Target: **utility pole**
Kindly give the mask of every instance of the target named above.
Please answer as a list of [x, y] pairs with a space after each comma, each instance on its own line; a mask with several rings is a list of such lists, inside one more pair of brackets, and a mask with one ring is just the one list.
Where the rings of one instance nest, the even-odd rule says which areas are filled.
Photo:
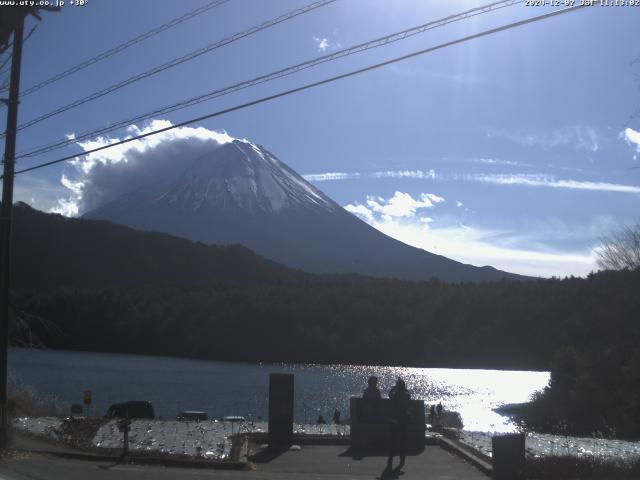
[[0, 208], [0, 366], [0, 450], [6, 449], [9, 445], [8, 402], [8, 351], [10, 288], [11, 233], [17, 123], [19, 99], [19, 90], [24, 24], [25, 16], [30, 15], [41, 21], [38, 10], [53, 11], [60, 11], [60, 7], [47, 6], [29, 7], [0, 7], [0, 41], [6, 46], [12, 33], [13, 39], [11, 71], [9, 93], [9, 99], [2, 99], [7, 105], [7, 121], [3, 164], [2, 189], [2, 204]]
[[20, 72], [24, 24], [24, 15], [19, 15], [13, 33], [13, 39], [11, 73], [9, 96], [7, 103], [8, 108], [4, 158], [2, 204], [0, 210], [0, 250], [1, 254], [0, 303], [0, 373], [0, 449], [6, 449], [9, 445], [8, 400], [7, 384], [8, 378], [8, 352], [10, 277], [10, 249], [13, 197], [17, 118], [18, 114]]

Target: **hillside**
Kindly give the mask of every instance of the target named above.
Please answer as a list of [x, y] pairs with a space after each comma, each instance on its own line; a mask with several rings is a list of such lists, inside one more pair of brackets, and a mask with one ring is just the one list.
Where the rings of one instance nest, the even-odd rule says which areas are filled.
[[13, 288], [18, 289], [47, 289], [63, 287], [119, 287], [150, 284], [194, 284], [219, 280], [230, 282], [273, 282], [300, 281], [305, 274], [292, 270], [264, 258], [239, 245], [227, 246], [210, 246], [157, 232], [142, 232], [108, 222], [70, 218], [38, 211], [23, 203], [17, 203], [14, 209], [12, 252]]

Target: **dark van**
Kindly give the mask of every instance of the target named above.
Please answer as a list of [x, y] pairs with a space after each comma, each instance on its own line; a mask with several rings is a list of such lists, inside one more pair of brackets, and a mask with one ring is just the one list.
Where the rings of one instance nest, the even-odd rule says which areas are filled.
[[149, 401], [130, 401], [122, 403], [112, 404], [107, 411], [106, 418], [121, 418], [134, 419], [138, 418], [145, 419], [155, 419], [155, 414], [152, 405]]
[[179, 421], [196, 421], [194, 422], [206, 421], [208, 420], [208, 416], [206, 412], [202, 411], [183, 411], [178, 414], [177, 419]]

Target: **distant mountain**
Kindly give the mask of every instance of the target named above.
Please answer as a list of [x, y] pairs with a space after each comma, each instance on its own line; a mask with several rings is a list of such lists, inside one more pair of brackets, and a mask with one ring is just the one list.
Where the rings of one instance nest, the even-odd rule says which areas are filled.
[[82, 218], [107, 220], [142, 230], [163, 232], [208, 244], [224, 245], [241, 244], [266, 257], [290, 266], [317, 273], [346, 272], [420, 280], [436, 277], [445, 281], [486, 281], [507, 278], [526, 278], [487, 266], [479, 267], [465, 264], [406, 245], [381, 233], [345, 210], [265, 149], [247, 141], [236, 140], [221, 146], [210, 154], [187, 161], [180, 177], [165, 178], [86, 213]]
[[40, 212], [23, 203], [17, 203], [14, 208], [12, 259], [13, 287], [17, 289], [47, 289], [61, 287], [79, 287], [83, 288], [137, 286], [152, 284], [180, 285], [207, 284], [218, 281], [226, 284], [298, 282], [305, 278], [305, 273], [292, 270], [260, 256], [241, 246], [210, 246], [156, 232], [142, 232], [109, 222], [67, 218], [59, 215]]

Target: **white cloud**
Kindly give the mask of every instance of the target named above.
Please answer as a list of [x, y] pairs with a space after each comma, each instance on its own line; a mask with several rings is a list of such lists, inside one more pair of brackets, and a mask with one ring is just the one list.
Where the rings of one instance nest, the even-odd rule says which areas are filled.
[[[453, 224], [449, 221], [436, 221], [425, 213], [439, 210], [433, 208], [446, 200], [438, 195], [423, 193], [416, 198], [407, 193], [396, 191], [391, 198], [368, 195], [364, 203], [353, 202], [344, 208], [383, 233], [407, 244], [466, 263], [478, 266], [491, 265], [501, 270], [533, 276], [584, 276], [596, 269], [594, 250], [586, 249], [563, 252], [551, 249], [548, 244], [560, 240], [572, 240], [576, 236], [584, 237], [585, 232], [577, 233], [574, 227], [568, 228], [560, 222], [551, 221], [535, 226], [531, 231], [536, 232], [534, 236], [506, 230], [477, 228], [461, 224]], [[548, 242], [536, 240], [536, 236], [546, 238]], [[456, 207], [463, 207], [462, 202], [456, 201]]]
[[635, 161], [637, 158], [637, 154], [640, 154], [640, 132], [636, 131], [631, 128], [627, 128], [622, 132], [619, 137], [624, 139], [629, 146], [635, 147], [636, 153], [633, 157]]
[[579, 181], [570, 179], [566, 180], [560, 180], [550, 175], [528, 174], [463, 174], [456, 177], [456, 179], [502, 185], [513, 185], [537, 187], [543, 187], [595, 191], [600, 191], [626, 193], [632, 193], [636, 194], [640, 193], [640, 186], [615, 184], [605, 182]]
[[61, 184], [66, 188], [70, 190], [75, 195], [82, 195], [83, 186], [83, 182], [79, 181], [73, 181], [68, 178], [64, 173], [61, 178]]
[[324, 38], [313, 37], [314, 40], [317, 44], [318, 50], [324, 52], [328, 48], [329, 44], [328, 39]]
[[66, 216], [77, 216], [79, 213], [79, 204], [78, 200], [82, 198], [84, 185], [82, 181], [75, 181], [71, 180], [64, 174], [63, 174], [60, 181], [63, 186], [71, 192], [68, 198], [57, 198], [57, 204], [49, 210], [52, 213], [57, 213]]
[[79, 215], [79, 210], [78, 203], [72, 198], [59, 198], [57, 201], [57, 205], [50, 209], [50, 213], [55, 213], [70, 217], [73, 217]]
[[584, 276], [595, 269], [595, 255], [589, 251], [567, 253], [507, 247], [496, 244], [493, 238], [506, 233], [473, 228], [462, 225], [445, 228], [435, 228], [431, 225], [420, 222], [404, 222], [396, 220], [383, 219], [372, 224], [375, 228], [388, 235], [410, 245], [466, 263], [478, 266], [491, 265], [502, 270], [533, 276], [555, 276], [562, 277], [570, 275]]
[[435, 203], [444, 202], [443, 198], [436, 195], [425, 193], [421, 194], [418, 199], [414, 199], [410, 194], [396, 191], [393, 196], [387, 200], [381, 199], [377, 200], [372, 198], [367, 198], [367, 204], [372, 211], [381, 214], [385, 217], [413, 217], [418, 209], [429, 208], [433, 207]]
[[354, 204], [347, 204], [344, 208], [351, 213], [363, 219], [369, 223], [373, 221], [373, 214], [371, 210], [366, 206], [361, 204], [356, 203]]
[[507, 160], [488, 158], [476, 158], [474, 159], [469, 159], [468, 162], [485, 164], [494, 165], [519, 166], [531, 166], [528, 164]]
[[544, 132], [529, 130], [510, 131], [503, 129], [488, 129], [486, 134], [490, 137], [494, 136], [504, 138], [512, 142], [527, 146], [535, 146], [540, 147], [546, 150], [561, 146], [567, 146], [576, 149], [589, 150], [587, 151], [596, 152], [600, 150], [601, 139], [599, 134], [593, 127], [577, 125], [564, 127], [550, 132]]
[[328, 50], [334, 50], [342, 47], [341, 43], [338, 41], [332, 41], [325, 37], [319, 37], [313, 36], [312, 39], [316, 44], [318, 51], [322, 52], [326, 52]]
[[444, 227], [433, 227], [433, 218], [417, 216], [415, 211], [411, 215], [411, 208], [418, 200], [400, 202], [405, 208], [383, 210], [392, 205], [391, 199], [402, 199], [404, 194], [396, 193], [389, 201], [377, 200], [373, 197], [367, 197], [367, 207], [359, 204], [347, 205], [346, 208], [383, 233], [407, 244], [466, 263], [478, 266], [491, 265], [501, 270], [533, 276], [560, 277], [571, 275], [584, 276], [595, 269], [595, 257], [592, 251], [581, 251], [566, 253], [556, 252], [541, 248], [517, 248], [514, 244], [522, 243], [522, 237], [511, 232], [478, 229], [463, 225]]
[[[178, 175], [185, 169], [189, 162], [233, 140], [228, 134], [216, 132], [202, 127], [182, 127], [137, 140], [105, 150], [78, 157], [68, 163], [74, 168], [73, 176], [66, 174], [62, 175], [60, 182], [68, 191], [68, 197], [58, 199], [57, 204], [51, 211], [70, 216], [78, 215], [95, 208], [123, 195], [160, 179]], [[124, 139], [157, 130], [172, 125], [168, 120], [154, 120], [144, 127], [130, 126], [127, 130], [128, 134]], [[78, 143], [85, 151], [118, 142], [120, 138], [99, 137], [88, 141]]]
[[348, 211], [371, 223], [379, 219], [384, 219], [388, 220], [398, 218], [407, 218], [416, 216], [417, 211], [423, 209], [430, 208], [437, 204], [445, 201], [444, 198], [434, 194], [427, 193], [423, 193], [417, 198], [413, 198], [410, 194], [398, 191], [396, 191], [393, 196], [388, 199], [380, 197], [367, 196], [366, 205], [355, 203], [343, 207]]

